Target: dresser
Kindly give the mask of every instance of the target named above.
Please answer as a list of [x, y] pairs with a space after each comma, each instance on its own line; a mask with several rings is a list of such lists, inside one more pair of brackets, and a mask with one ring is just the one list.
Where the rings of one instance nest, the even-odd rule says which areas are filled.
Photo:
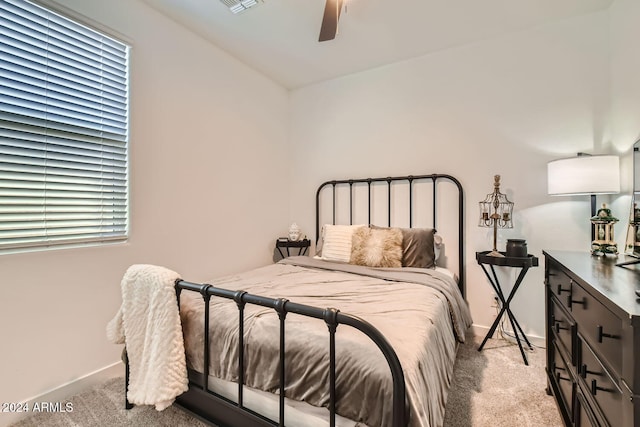
[[634, 291], [640, 288], [640, 266], [625, 268], [614, 265], [621, 260], [611, 257], [596, 257], [587, 252], [543, 251], [545, 260], [546, 354], [547, 392], [555, 397], [565, 425], [570, 426], [609, 426], [613, 427], [632, 426], [640, 427], [640, 303]]

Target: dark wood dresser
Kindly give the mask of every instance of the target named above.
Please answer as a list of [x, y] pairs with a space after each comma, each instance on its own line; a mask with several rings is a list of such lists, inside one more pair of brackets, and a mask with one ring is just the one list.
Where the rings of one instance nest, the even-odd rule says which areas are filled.
[[634, 291], [640, 288], [640, 266], [625, 268], [614, 265], [623, 258], [596, 257], [587, 252], [543, 251], [545, 257], [546, 339], [548, 390], [555, 398], [566, 426], [640, 426], [640, 303]]

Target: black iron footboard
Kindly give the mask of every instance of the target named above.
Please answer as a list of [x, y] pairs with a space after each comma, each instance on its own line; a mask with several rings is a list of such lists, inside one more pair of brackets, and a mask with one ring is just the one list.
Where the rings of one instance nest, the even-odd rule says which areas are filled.
[[[204, 334], [204, 373], [190, 372], [190, 389], [175, 400], [179, 405], [201, 417], [224, 426], [285, 426], [285, 409], [285, 323], [287, 314], [291, 313], [323, 320], [328, 327], [330, 360], [329, 385], [330, 389], [329, 418], [330, 427], [335, 425], [337, 395], [336, 385], [335, 336], [338, 325], [346, 325], [356, 328], [368, 336], [379, 348], [387, 360], [391, 372], [393, 384], [392, 427], [405, 427], [407, 420], [405, 401], [405, 381], [401, 365], [395, 352], [386, 339], [379, 331], [366, 321], [332, 308], [323, 309], [292, 302], [286, 299], [276, 299], [255, 295], [242, 291], [233, 291], [215, 287], [208, 284], [199, 284], [178, 280], [175, 285], [178, 304], [180, 304], [180, 295], [183, 290], [197, 292], [202, 295], [205, 303], [204, 320], [204, 330], [209, 331], [210, 306], [209, 302], [212, 296], [219, 297], [235, 301], [238, 308], [239, 335], [238, 344], [238, 396], [237, 403], [209, 390], [208, 385], [210, 353], [209, 334]], [[280, 388], [279, 393], [279, 422], [277, 423], [245, 407], [243, 400], [243, 392], [245, 365], [244, 356], [244, 310], [246, 303], [272, 308], [277, 312], [280, 320], [279, 353]]]

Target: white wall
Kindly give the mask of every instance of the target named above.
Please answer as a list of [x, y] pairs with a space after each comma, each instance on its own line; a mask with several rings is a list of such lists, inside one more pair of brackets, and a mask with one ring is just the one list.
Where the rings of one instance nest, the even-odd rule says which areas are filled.
[[[291, 218], [308, 230], [313, 230], [313, 192], [318, 184], [328, 179], [430, 173], [449, 173], [459, 178], [465, 190], [467, 243], [466, 248], [467, 293], [475, 325], [487, 328], [494, 319], [495, 309], [491, 308], [493, 291], [475, 260], [475, 252], [491, 249], [491, 230], [477, 227], [478, 203], [493, 189], [493, 174], [502, 175], [503, 190], [515, 204], [515, 229], [500, 232], [498, 248], [503, 250], [507, 238], [526, 237], [530, 252], [540, 257], [540, 267], [530, 271], [512, 305], [526, 334], [544, 338], [544, 298], [542, 249], [565, 249], [588, 250], [590, 242], [589, 198], [552, 198], [546, 194], [546, 163], [553, 159], [572, 156], [579, 151], [598, 153], [607, 151], [609, 99], [608, 15], [605, 11], [436, 53], [299, 89], [292, 93], [292, 119], [291, 144], [294, 155], [292, 177], [296, 177], [291, 199]], [[513, 280], [516, 272], [508, 269], [507, 275]]]
[[[131, 236], [127, 244], [0, 256], [0, 334], [2, 341], [0, 372], [0, 402], [20, 402], [119, 361], [121, 347], [106, 342], [105, 327], [120, 305], [120, 280], [126, 268], [133, 263], [152, 263], [166, 266], [184, 275], [187, 280], [199, 281], [271, 262], [275, 236], [283, 234], [288, 227], [288, 170], [273, 166], [287, 163], [288, 93], [282, 88], [137, 0], [63, 0], [62, 4], [124, 35], [132, 42], [130, 170], [131, 176]], [[8, 419], [1, 414], [0, 425]]]
[[[640, 2], [632, 0], [616, 0], [610, 8], [610, 21], [611, 43], [610, 56], [612, 81], [611, 86], [611, 116], [612, 140], [616, 151], [622, 155], [622, 163], [623, 191], [630, 195], [632, 188], [632, 163], [631, 148], [634, 142], [640, 138], [640, 57], [637, 47], [637, 41], [640, 37], [640, 28], [637, 23], [640, 16]], [[620, 211], [630, 208], [630, 197], [620, 197], [614, 206]]]

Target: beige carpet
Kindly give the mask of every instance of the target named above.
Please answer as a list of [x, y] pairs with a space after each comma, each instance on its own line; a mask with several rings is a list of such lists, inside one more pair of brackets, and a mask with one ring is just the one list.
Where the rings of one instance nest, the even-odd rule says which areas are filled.
[[[537, 349], [527, 352], [530, 365], [524, 366], [518, 347], [503, 340], [489, 340], [482, 352], [477, 351], [478, 340], [469, 339], [467, 344], [460, 346], [456, 362], [452, 387], [448, 398], [445, 427], [496, 427], [500, 426], [519, 427], [553, 427], [562, 425], [554, 400], [545, 394], [546, 384], [544, 369], [544, 349]], [[150, 407], [135, 407], [128, 411], [124, 409], [123, 400], [124, 378], [111, 379], [101, 386], [93, 388], [69, 399], [73, 406], [73, 412], [67, 413], [38, 414], [17, 423], [14, 427], [97, 427], [108, 426], [139, 427], [150, 426], [184, 427], [188, 426], [205, 427], [204, 423], [173, 407], [159, 413]]]
[[490, 339], [481, 352], [476, 351], [482, 339], [478, 337], [459, 347], [451, 390], [447, 402], [445, 418], [445, 427], [526, 427], [558, 427], [563, 425], [554, 399], [546, 394], [545, 352], [543, 348], [525, 351], [530, 365], [525, 365], [517, 345], [504, 340]]

